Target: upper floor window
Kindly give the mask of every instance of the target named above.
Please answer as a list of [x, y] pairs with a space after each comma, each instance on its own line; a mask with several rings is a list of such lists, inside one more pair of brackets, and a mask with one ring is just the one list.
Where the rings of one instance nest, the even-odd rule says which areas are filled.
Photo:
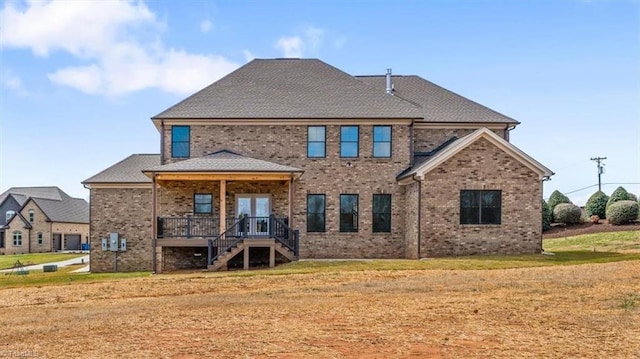
[[391, 157], [391, 130], [392, 132], [391, 126], [374, 126], [373, 131], [373, 157]]
[[307, 194], [307, 232], [325, 232], [325, 219], [326, 203], [324, 194]]
[[194, 194], [194, 214], [213, 214], [212, 198], [212, 194]]
[[12, 210], [6, 211], [5, 218], [7, 224], [15, 214], [16, 212]]
[[22, 244], [22, 232], [20, 231], [14, 231], [13, 234], [13, 245], [16, 246], [21, 246]]
[[341, 126], [341, 131], [340, 138], [341, 142], [340, 151], [340, 157], [351, 158], [358, 157], [359, 147], [359, 126]]
[[308, 126], [307, 143], [307, 156], [313, 158], [322, 158], [326, 157], [326, 126]]
[[39, 245], [43, 244], [43, 234], [42, 232], [38, 232], [37, 235], [37, 241]]
[[391, 194], [374, 194], [372, 206], [373, 210], [373, 232], [391, 232]]
[[171, 149], [171, 153], [173, 158], [188, 158], [190, 155], [190, 126], [172, 126]]
[[460, 190], [460, 224], [501, 224], [501, 190]]
[[34, 222], [35, 212], [33, 209], [30, 209], [28, 213], [29, 215], [29, 222], [32, 223]]
[[358, 232], [358, 194], [340, 194], [340, 232]]

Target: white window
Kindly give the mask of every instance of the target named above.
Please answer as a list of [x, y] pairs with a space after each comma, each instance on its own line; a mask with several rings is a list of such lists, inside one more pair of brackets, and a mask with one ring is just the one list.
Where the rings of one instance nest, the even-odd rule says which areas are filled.
[[22, 246], [22, 232], [20, 231], [14, 231], [13, 234], [13, 245], [16, 246]]
[[32, 209], [30, 209], [29, 212], [29, 222], [32, 223], [34, 222], [35, 211]]
[[10, 210], [6, 212], [6, 223], [8, 223], [15, 214], [16, 212], [12, 210]]

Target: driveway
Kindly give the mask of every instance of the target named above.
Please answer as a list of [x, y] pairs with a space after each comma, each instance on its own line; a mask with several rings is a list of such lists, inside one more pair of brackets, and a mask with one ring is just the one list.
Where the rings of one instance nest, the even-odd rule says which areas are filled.
[[[44, 265], [56, 265], [59, 267], [63, 267], [72, 265], [77, 264], [81, 264], [83, 263], [87, 265], [83, 267], [76, 270], [72, 271], [72, 273], [85, 272], [89, 271], [89, 265], [90, 255], [80, 257], [62, 261], [47, 263], [31, 265], [22, 267], [26, 270], [42, 270]], [[17, 268], [11, 268], [9, 269], [0, 270], [0, 273], [6, 273], [14, 271], [17, 271]]]

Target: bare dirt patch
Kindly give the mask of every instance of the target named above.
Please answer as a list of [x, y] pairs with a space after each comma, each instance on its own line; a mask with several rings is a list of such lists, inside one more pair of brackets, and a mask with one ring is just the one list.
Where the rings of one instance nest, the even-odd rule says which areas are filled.
[[0, 351], [30, 351], [42, 357], [127, 358], [352, 358], [445, 358], [490, 357], [637, 357], [640, 353], [640, 261], [614, 263], [499, 270], [468, 270], [346, 271], [288, 275], [184, 274], [67, 285], [4, 289], [0, 291], [0, 327], [7, 329], [0, 332]]

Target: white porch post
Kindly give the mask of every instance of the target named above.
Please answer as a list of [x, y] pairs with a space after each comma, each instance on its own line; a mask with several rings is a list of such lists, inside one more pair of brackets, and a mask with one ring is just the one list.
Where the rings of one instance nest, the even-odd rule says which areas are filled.
[[220, 227], [219, 234], [225, 233], [226, 229], [226, 180], [220, 180], [220, 222], [219, 229]]

